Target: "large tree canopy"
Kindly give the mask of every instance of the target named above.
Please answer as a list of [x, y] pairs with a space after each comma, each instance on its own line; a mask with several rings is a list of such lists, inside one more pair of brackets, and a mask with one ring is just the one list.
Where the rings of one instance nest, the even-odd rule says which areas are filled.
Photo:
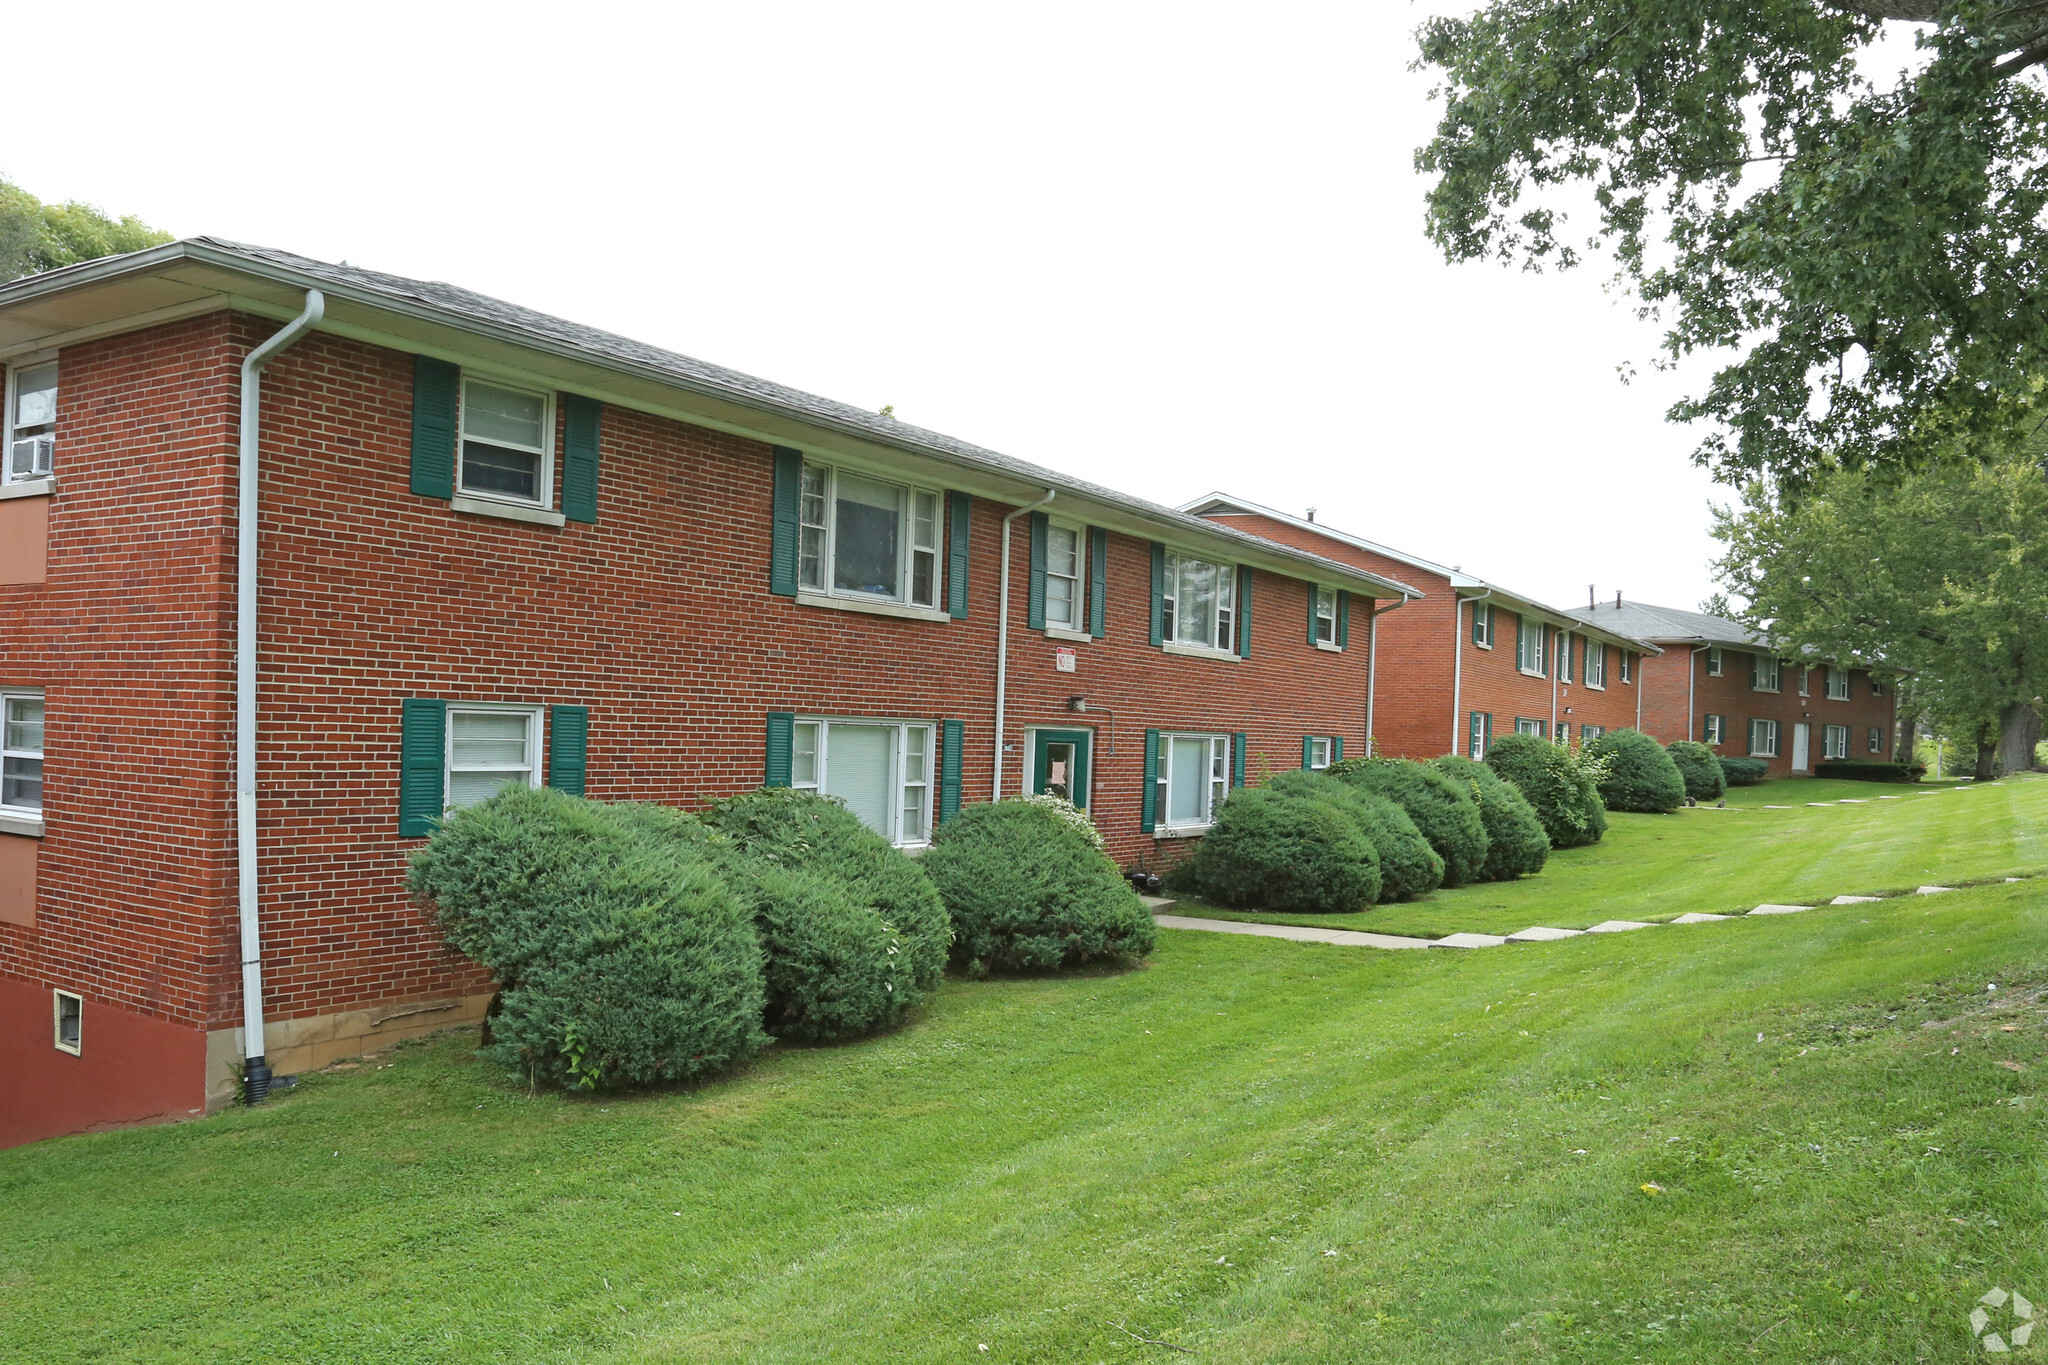
[[33, 195], [0, 178], [0, 282], [96, 258], [138, 250], [172, 240], [170, 235], [147, 226], [133, 215], [115, 219], [90, 206], [78, 203], [44, 204]]
[[[1731, 355], [1703, 393], [1674, 407], [1673, 418], [1712, 422], [1696, 457], [1733, 482], [1761, 474], [1795, 485], [1826, 464], [1865, 467], [1920, 464], [1943, 442], [1997, 449], [2035, 421], [2033, 377], [2048, 372], [2048, 93], [2048, 0], [1485, 0], [1471, 18], [1433, 18], [1420, 30], [1422, 65], [1439, 71], [1443, 115], [1417, 166], [1438, 176], [1428, 198], [1428, 233], [1452, 260], [1492, 257], [1569, 267], [1595, 246], [1610, 252], [1648, 307], [1665, 320], [1670, 358], [1717, 350]], [[1874, 80], [1858, 66], [1889, 20], [1919, 23], [1917, 59], [1908, 71]], [[1583, 238], [1569, 237], [1564, 216], [1576, 201], [1594, 216]]]

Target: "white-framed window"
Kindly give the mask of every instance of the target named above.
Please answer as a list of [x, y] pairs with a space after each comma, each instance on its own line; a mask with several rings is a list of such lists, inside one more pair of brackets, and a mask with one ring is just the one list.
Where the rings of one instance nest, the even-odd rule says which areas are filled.
[[1584, 644], [1584, 662], [1583, 683], [1590, 688], [1605, 690], [1607, 682], [1607, 647], [1588, 639]]
[[1753, 719], [1749, 723], [1749, 754], [1755, 757], [1775, 757], [1779, 755], [1780, 724], [1777, 720]]
[[1850, 726], [1830, 724], [1823, 726], [1823, 759], [1844, 759], [1848, 757], [1850, 741]]
[[1883, 750], [1883, 731], [1881, 727], [1870, 727], [1868, 731], [1867, 747], [1870, 754], [1881, 754]]
[[1545, 737], [1547, 730], [1546, 723], [1539, 719], [1517, 718], [1515, 722], [1515, 733], [1519, 735], [1528, 735], [1540, 738]]
[[1810, 669], [1801, 667], [1798, 671], [1798, 695], [1807, 698], [1810, 694]]
[[1492, 713], [1471, 712], [1468, 721], [1468, 757], [1476, 761], [1483, 761], [1490, 745], [1492, 718]]
[[1718, 746], [1726, 743], [1726, 717], [1719, 714], [1709, 713], [1705, 715], [1703, 728], [1704, 742], [1710, 746]]
[[1623, 685], [1632, 684], [1632, 653], [1623, 649], [1619, 654], [1619, 680]]
[[1474, 602], [1472, 606], [1473, 617], [1472, 632], [1472, 641], [1476, 647], [1491, 650], [1494, 644], [1495, 618], [1495, 608], [1493, 604]]
[[1047, 528], [1045, 594], [1045, 620], [1048, 628], [1078, 631], [1083, 627], [1082, 587], [1083, 561], [1083, 536], [1080, 529], [1053, 522]]
[[1775, 693], [1781, 691], [1781, 665], [1779, 660], [1771, 656], [1755, 655], [1753, 661], [1753, 679], [1752, 686], [1754, 691]]
[[1314, 595], [1315, 642], [1320, 645], [1337, 646], [1337, 636], [1337, 590], [1316, 586], [1311, 589]]
[[54, 358], [30, 364], [17, 364], [8, 369], [5, 388], [4, 433], [5, 462], [0, 467], [0, 482], [12, 483], [48, 478], [53, 474], [55, 432], [58, 390], [58, 364]]
[[838, 798], [864, 823], [897, 846], [920, 846], [930, 842], [935, 727], [930, 722], [802, 717], [794, 723], [791, 786]]
[[1582, 724], [1580, 734], [1581, 742], [1587, 742], [1599, 738], [1606, 732], [1606, 727], [1598, 725]]
[[804, 462], [800, 501], [799, 587], [805, 590], [837, 596], [937, 608], [939, 588], [940, 495], [935, 491], [889, 481], [852, 470]]
[[1227, 796], [1231, 761], [1231, 736], [1223, 734], [1162, 733], [1159, 738], [1157, 785], [1157, 825], [1177, 831], [1208, 827]]
[[1332, 737], [1327, 736], [1311, 736], [1308, 741], [1309, 769], [1314, 770], [1326, 769], [1331, 766], [1333, 749]]
[[1705, 671], [1707, 676], [1722, 676], [1723, 670], [1723, 660], [1721, 648], [1717, 646], [1709, 646], [1705, 652]]
[[1883, 696], [1883, 684], [1877, 677], [1872, 676], [1869, 681], [1870, 696], [1874, 698]]
[[41, 693], [25, 691], [0, 691], [0, 809], [41, 817], [43, 809], [43, 789], [45, 700]]
[[1162, 605], [1162, 634], [1165, 641], [1235, 653], [1236, 590], [1237, 576], [1235, 567], [1168, 551], [1164, 558], [1164, 599]]
[[1517, 667], [1519, 671], [1536, 676], [1545, 676], [1544, 647], [1549, 628], [1539, 621], [1527, 616], [1521, 616], [1517, 639]]
[[53, 992], [54, 1045], [57, 1050], [76, 1056], [82, 1055], [82, 998], [79, 994], [56, 988]]
[[1568, 631], [1558, 630], [1553, 643], [1553, 659], [1559, 680], [1568, 683], [1572, 681], [1574, 656], [1573, 637]]
[[448, 705], [444, 804], [451, 809], [476, 805], [514, 782], [534, 787], [541, 786], [542, 710], [539, 706], [486, 704]]
[[1553, 724], [1553, 741], [1559, 744], [1568, 746], [1570, 742], [1570, 722], [1559, 721]]
[[1826, 671], [1826, 697], [1831, 700], [1848, 701], [1851, 696], [1850, 674], [1848, 670], [1829, 667]]
[[459, 457], [457, 487], [460, 494], [547, 508], [552, 498], [553, 470], [554, 395], [464, 374], [461, 381]]

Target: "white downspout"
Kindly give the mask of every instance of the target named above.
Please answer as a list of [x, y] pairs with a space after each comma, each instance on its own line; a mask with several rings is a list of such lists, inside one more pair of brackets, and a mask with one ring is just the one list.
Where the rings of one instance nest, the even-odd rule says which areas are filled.
[[269, 360], [322, 320], [325, 298], [319, 290], [307, 290], [304, 312], [248, 354], [241, 369], [237, 529], [236, 693], [236, 796], [238, 888], [241, 947], [245, 1099], [251, 1106], [266, 1098], [272, 1077], [265, 1060], [258, 867], [257, 740], [258, 516], [260, 373]]
[[1009, 626], [1011, 539], [1012, 523], [1017, 517], [1046, 505], [1055, 500], [1056, 490], [1048, 489], [1044, 497], [1035, 502], [1019, 507], [1002, 519], [997, 672], [995, 700], [995, 739], [992, 800], [1002, 800], [1006, 711], [1007, 650]]
[[1464, 714], [1462, 710], [1462, 657], [1466, 639], [1463, 623], [1464, 604], [1473, 603], [1476, 614], [1476, 604], [1491, 597], [1494, 590], [1490, 587], [1485, 593], [1469, 598], [1454, 597], [1454, 677], [1453, 700], [1453, 742], [1449, 752], [1455, 755], [1465, 752]]
[[1697, 673], [1698, 655], [1711, 646], [1701, 645], [1691, 650], [1688, 659], [1688, 709], [1687, 728], [1685, 738], [1690, 739], [1695, 730], [1695, 681]]
[[1642, 698], [1645, 679], [1643, 668], [1645, 657], [1639, 654], [1634, 667], [1631, 671], [1631, 680], [1635, 695], [1635, 727], [1640, 733], [1642, 728]]
[[1368, 635], [1368, 691], [1366, 721], [1367, 757], [1376, 756], [1375, 712], [1377, 672], [1377, 622], [1379, 618], [1408, 604], [1413, 596], [1404, 590], [1400, 602], [1370, 611], [1367, 619]]
[[[1558, 677], [1560, 660], [1557, 656], [1569, 645], [1569, 631], [1550, 636], [1550, 642], [1552, 646], [1550, 656], [1547, 661], [1551, 684], [1550, 722], [1551, 740], [1556, 743], [1558, 731], [1558, 696], [1559, 686]], [[1558, 644], [1557, 635], [1563, 636], [1563, 645]], [[1543, 628], [1549, 633], [1552, 629], [1547, 625]], [[1566, 741], [1568, 747], [1569, 737], [1567, 732]]]

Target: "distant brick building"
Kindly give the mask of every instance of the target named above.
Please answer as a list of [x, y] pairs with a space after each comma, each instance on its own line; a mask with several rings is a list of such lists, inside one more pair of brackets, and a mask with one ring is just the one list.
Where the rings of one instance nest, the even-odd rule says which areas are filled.
[[1420, 600], [1385, 603], [1371, 624], [1379, 675], [1373, 698], [1371, 728], [1381, 753], [1422, 759], [1453, 752], [1481, 758], [1495, 735], [1520, 732], [1578, 743], [1609, 730], [1639, 725], [1641, 665], [1658, 648], [1603, 624], [1591, 624], [1492, 582], [1371, 541], [1220, 492], [1184, 505], [1186, 511], [1408, 583], [1424, 593]]
[[1893, 759], [1896, 740], [1896, 700], [1889, 682], [1851, 661], [1841, 664], [1809, 658], [1786, 659], [1768, 641], [1738, 622], [1699, 612], [1617, 600], [1570, 612], [1577, 620], [1627, 632], [1656, 644], [1663, 652], [1646, 660], [1642, 687], [1643, 729], [1665, 743], [1687, 738], [1707, 743], [1720, 755], [1766, 759], [1772, 776], [1808, 775], [1826, 758]]
[[[288, 1072], [479, 1015], [493, 990], [484, 971], [452, 955], [403, 890], [406, 857], [443, 811], [515, 782], [689, 806], [768, 782], [834, 793], [901, 847], [918, 849], [963, 800], [1055, 789], [1088, 806], [1122, 864], [1165, 865], [1192, 845], [1233, 785], [1363, 751], [1372, 689], [1367, 641], [1376, 606], [1419, 594], [1394, 577], [1126, 496], [938, 434], [449, 287], [198, 238], [0, 286], [7, 461], [0, 482], [0, 702], [7, 718], [0, 814], [0, 1145], [101, 1125], [191, 1116], [233, 1098], [246, 1054]], [[253, 842], [237, 834], [238, 454], [244, 361], [314, 302], [260, 378]], [[261, 1002], [265, 1027], [245, 1041], [245, 1008]]]

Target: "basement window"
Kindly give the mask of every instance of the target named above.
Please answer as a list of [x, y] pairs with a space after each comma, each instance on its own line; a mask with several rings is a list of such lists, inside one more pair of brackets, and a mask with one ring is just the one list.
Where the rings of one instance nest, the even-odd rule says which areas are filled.
[[54, 993], [54, 1046], [59, 1050], [75, 1056], [82, 1054], [82, 996], [57, 988]]
[[0, 481], [15, 483], [49, 478], [52, 474], [59, 366], [53, 360], [38, 364], [12, 368], [7, 375], [6, 406], [6, 462], [0, 473]]

